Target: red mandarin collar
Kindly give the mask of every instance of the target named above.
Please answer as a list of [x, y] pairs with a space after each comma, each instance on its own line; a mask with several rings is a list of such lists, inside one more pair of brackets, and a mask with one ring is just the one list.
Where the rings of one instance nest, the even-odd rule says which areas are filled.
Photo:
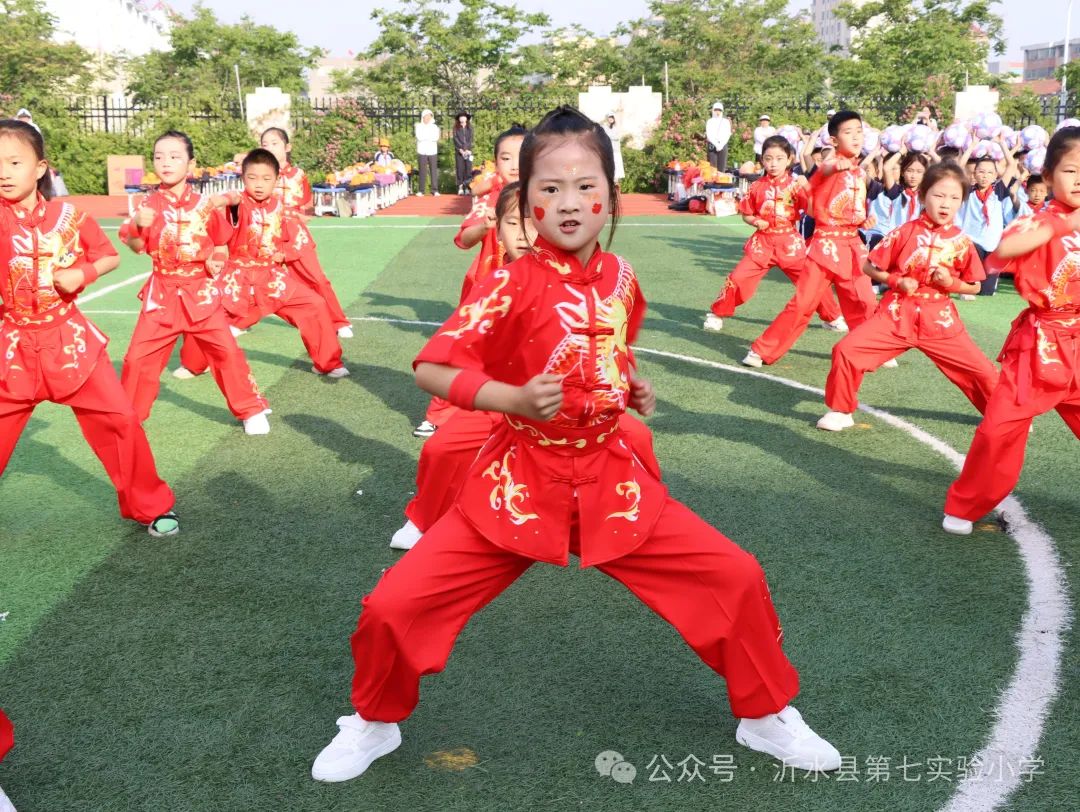
[[933, 222], [928, 216], [924, 210], [918, 219], [919, 224], [926, 229], [943, 237], [951, 237], [961, 232], [954, 222], [943, 225], [939, 225]]
[[190, 200], [193, 193], [190, 185], [185, 180], [183, 190], [178, 195], [171, 190], [167, 189], [164, 185], [160, 185], [158, 190], [171, 204], [179, 206], [185, 206]]
[[584, 267], [576, 256], [558, 247], [538, 235], [534, 248], [533, 255], [540, 264], [555, 272], [559, 277], [574, 284], [589, 284], [598, 280], [601, 276], [602, 252], [598, 242]]
[[2, 202], [9, 208], [16, 219], [31, 227], [36, 227], [42, 222], [45, 216], [47, 205], [46, 199], [38, 193], [36, 199], [34, 206], [28, 209], [6, 200]]
[[272, 210], [277, 206], [279, 201], [277, 197], [272, 194], [261, 202], [256, 200], [245, 190], [241, 195], [254, 207], [266, 211]]
[[1045, 211], [1055, 214], [1067, 216], [1071, 215], [1076, 210], [1068, 206], [1056, 199], [1049, 201], [1046, 205]]

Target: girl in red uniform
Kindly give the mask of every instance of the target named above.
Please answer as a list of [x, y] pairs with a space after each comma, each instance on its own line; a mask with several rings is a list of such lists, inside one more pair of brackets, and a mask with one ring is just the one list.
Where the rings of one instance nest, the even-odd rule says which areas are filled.
[[41, 135], [32, 126], [12, 120], [0, 121], [0, 297], [4, 301], [0, 326], [0, 474], [5, 469], [18, 439], [37, 404], [47, 400], [71, 407], [89, 444], [103, 464], [116, 490], [122, 516], [145, 524], [153, 537], [169, 536], [180, 532], [171, 489], [159, 478], [147, 438], [106, 353], [107, 337], [79, 311], [75, 301], [79, 292], [119, 264], [117, 253], [96, 222], [62, 200], [49, 200], [51, 188]]
[[[753, 183], [738, 207], [743, 220], [757, 230], [744, 246], [744, 256], [727, 278], [704, 323], [705, 331], [718, 332], [723, 329], [723, 318], [732, 316], [739, 306], [750, 300], [761, 280], [773, 266], [777, 267], [794, 283], [804, 267], [806, 256], [806, 244], [794, 225], [809, 206], [806, 180], [795, 178], [790, 171], [795, 152], [784, 136], [770, 136], [762, 144], [762, 159], [765, 175]], [[837, 330], [846, 330], [837, 302], [831, 292], [826, 292], [816, 310], [823, 322]]]
[[534, 250], [477, 284], [470, 300], [458, 309], [428, 343], [415, 361], [418, 384], [463, 408], [499, 411], [505, 417], [465, 476], [455, 504], [367, 595], [351, 646], [356, 665], [351, 698], [355, 713], [338, 719], [339, 732], [314, 761], [314, 779], [341, 782], [357, 776], [401, 743], [397, 722], [407, 718], [418, 703], [420, 677], [441, 671], [465, 622], [538, 561], [566, 566], [570, 553], [623, 583], [676, 628], [707, 665], [727, 679], [729, 702], [740, 722], [736, 740], [802, 769], [838, 769], [840, 754], [811, 730], [788, 703], [798, 690], [798, 675], [780, 648], [782, 635], [763, 574], [755, 559], [675, 500], [629, 448], [618, 419], [628, 406], [649, 415], [656, 400], [650, 384], [636, 376], [631, 344], [644, 317], [645, 303], [633, 271], [623, 258], [601, 251], [596, 239], [619, 212], [611, 144], [602, 127], [570, 107], [549, 113], [526, 138], [521, 154], [522, 214], [530, 214], [539, 234]]
[[[454, 240], [455, 245], [468, 251], [479, 243], [481, 247], [466, 273], [459, 301], [463, 303], [468, 300], [472, 287], [502, 265], [503, 256], [496, 229], [496, 205], [503, 187], [518, 180], [519, 168], [518, 164], [521, 145], [527, 131], [519, 125], [515, 125], [500, 134], [495, 139], [495, 176], [475, 199], [472, 209], [463, 222]], [[428, 438], [456, 412], [455, 408], [446, 399], [435, 396], [431, 399], [425, 418], [413, 431], [414, 436]]]
[[215, 277], [224, 257], [213, 258], [216, 246], [225, 246], [233, 232], [220, 208], [224, 201], [200, 195], [191, 189], [186, 180], [195, 160], [191, 139], [183, 132], [169, 131], [154, 143], [153, 167], [162, 184], [121, 227], [120, 236], [135, 253], [147, 252], [153, 260], [153, 274], [139, 295], [143, 304], [124, 363], [121, 380], [141, 422], [147, 419], [159, 390], [161, 374], [180, 336], [194, 342], [207, 357], [217, 383], [234, 415], [241, 420], [248, 435], [269, 433], [267, 403], [259, 391], [247, 361], [229, 326]]
[[[435, 436], [422, 447], [418, 464], [415, 496], [405, 508], [406, 523], [394, 533], [389, 546], [395, 549], [411, 549], [426, 531], [452, 507], [461, 482], [480, 450], [504, 418], [498, 412], [457, 409]], [[516, 181], [503, 188], [496, 205], [497, 233], [505, 262], [512, 262], [531, 251], [536, 234], [530, 219], [521, 217], [518, 191], [519, 185]], [[626, 433], [629, 446], [658, 478], [659, 468], [652, 449], [652, 436], [645, 424], [625, 412], [620, 418], [620, 427]]]
[[988, 263], [994, 271], [1012, 270], [1017, 291], [1030, 305], [1014, 321], [999, 357], [1002, 366], [1000, 382], [991, 397], [967, 455], [961, 474], [947, 492], [943, 529], [962, 536], [971, 533], [973, 522], [994, 509], [1019, 481], [1032, 418], [1055, 408], [1075, 435], [1080, 438], [1080, 127], [1066, 127], [1056, 132], [1047, 148], [1043, 173], [1054, 198], [1043, 211], [1017, 220], [1009, 227]]
[[260, 141], [260, 146], [272, 153], [279, 162], [280, 168], [275, 194], [284, 202], [287, 216], [294, 219], [297, 232], [298, 258], [289, 263], [290, 269], [304, 282], [320, 294], [326, 303], [339, 337], [346, 339], [354, 337], [351, 325], [342, 308], [337, 296], [318, 259], [315, 242], [305, 222], [306, 211], [312, 206], [313, 195], [310, 184], [304, 171], [290, 162], [292, 147], [288, 134], [283, 128], [272, 127], [263, 132]]
[[817, 422], [818, 428], [836, 432], [854, 426], [853, 413], [858, 404], [857, 393], [864, 375], [911, 348], [921, 349], [979, 410], [983, 413], [999, 374], [968, 334], [951, 299], [950, 293], [975, 294], [985, 274], [974, 243], [953, 223], [967, 193], [966, 175], [959, 165], [947, 161], [927, 168], [919, 189], [919, 202], [924, 208], [919, 217], [890, 232], [872, 252], [863, 270], [876, 282], [885, 283], [889, 289], [874, 315], [834, 346], [825, 399], [830, 411]]

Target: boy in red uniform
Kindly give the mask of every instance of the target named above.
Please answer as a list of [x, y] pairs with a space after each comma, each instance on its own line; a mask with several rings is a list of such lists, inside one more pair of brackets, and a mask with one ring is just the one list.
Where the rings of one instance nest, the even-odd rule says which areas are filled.
[[[297, 329], [313, 363], [313, 371], [334, 378], [346, 377], [350, 372], [342, 363], [340, 344], [328, 309], [322, 297], [292, 274], [288, 263], [298, 260], [301, 238], [294, 219], [286, 215], [284, 204], [274, 195], [278, 174], [278, 161], [269, 151], [259, 148], [248, 153], [243, 162], [244, 194], [231, 192], [227, 195], [229, 214], [234, 231], [229, 243], [229, 257], [221, 285], [222, 299], [232, 325], [241, 331], [273, 313]], [[192, 343], [186, 343], [181, 352], [182, 365], [196, 375], [206, 369], [206, 359]]]
[[968, 191], [964, 170], [953, 162], [933, 164], [924, 174], [918, 193], [923, 210], [919, 217], [890, 232], [872, 252], [864, 270], [876, 282], [887, 284], [889, 289], [874, 315], [834, 346], [825, 399], [830, 411], [816, 423], [823, 430], [838, 431], [854, 426], [853, 413], [858, 403], [857, 394], [863, 375], [913, 347], [925, 353], [982, 414], [997, 382], [998, 372], [967, 333], [949, 294], [976, 293], [985, 274], [974, 243], [953, 223]]
[[151, 536], [169, 536], [180, 532], [171, 489], [159, 476], [146, 436], [106, 353], [107, 337], [80, 312], [75, 301], [79, 292], [119, 264], [117, 253], [96, 222], [77, 211], [70, 203], [48, 199], [52, 191], [41, 133], [29, 125], [13, 120], [0, 121], [0, 298], [3, 302], [0, 326], [0, 474], [6, 467], [20, 435], [37, 404], [45, 400], [69, 406], [116, 489], [121, 515], [146, 525]]
[[246, 359], [229, 327], [211, 264], [221, 265], [221, 259], [214, 260], [215, 246], [225, 246], [233, 232], [220, 208], [224, 201], [202, 196], [191, 189], [185, 180], [195, 161], [190, 137], [178, 131], [168, 131], [154, 143], [153, 168], [162, 186], [145, 200], [136, 214], [121, 226], [120, 236], [135, 253], [146, 252], [153, 259], [153, 273], [139, 296], [143, 305], [124, 362], [121, 380], [140, 421], [147, 420], [160, 387], [160, 377], [180, 336], [196, 343], [208, 359], [216, 381], [235, 417], [243, 422], [247, 435], [269, 433], [268, 406], [258, 389]]
[[[521, 146], [526, 130], [517, 124], [497, 136], [495, 142], [496, 171], [491, 181], [484, 184], [482, 193], [478, 194], [470, 212], [462, 223], [454, 242], [457, 247], [468, 250], [480, 243], [481, 248], [465, 275], [459, 302], [467, 302], [472, 287], [503, 264], [503, 254], [496, 231], [496, 205], [504, 185], [518, 181], [518, 163]], [[456, 409], [442, 397], [432, 397], [423, 421], [413, 431], [414, 436], [428, 438], [455, 413]]]
[[[723, 329], [723, 319], [733, 315], [738, 307], [751, 299], [760, 281], [776, 265], [794, 284], [802, 271], [806, 257], [806, 244], [794, 226], [809, 204], [805, 181], [794, 177], [790, 171], [795, 151], [785, 137], [773, 135], [765, 139], [762, 146], [762, 159], [765, 175], [753, 183], [738, 207], [743, 220], [757, 230], [744, 246], [744, 256], [728, 276], [703, 325], [705, 331], [718, 332]], [[842, 331], [847, 329], [831, 291], [827, 291], [816, 310], [824, 323], [833, 329]]]
[[836, 158], [822, 164], [811, 178], [812, 211], [816, 226], [807, 250], [807, 261], [796, 285], [796, 294], [760, 337], [754, 341], [742, 364], [753, 367], [775, 363], [793, 346], [805, 329], [830, 285], [835, 286], [841, 310], [850, 329], [855, 329], [873, 313], [876, 301], [869, 278], [861, 272], [867, 253], [857, 230], [867, 224], [866, 186], [867, 176], [859, 161], [863, 139], [862, 120], [857, 112], [841, 110], [828, 121], [828, 132], [836, 148]]
[[1054, 134], [1046, 151], [1043, 174], [1054, 198], [1043, 211], [1016, 221], [1007, 229], [989, 263], [995, 271], [1012, 270], [1017, 291], [1030, 305], [1014, 321], [999, 357], [1002, 366], [1000, 382], [991, 397], [967, 455], [961, 474], [947, 492], [943, 529], [957, 535], [971, 534], [973, 522], [994, 509], [1019, 481], [1032, 418], [1055, 408], [1075, 435], [1080, 439], [1080, 127], [1065, 127]]
[[702, 660], [727, 679], [729, 703], [740, 720], [736, 740], [803, 770], [838, 769], [840, 753], [811, 730], [788, 702], [798, 690], [798, 675], [780, 648], [782, 634], [761, 569], [756, 560], [667, 494], [666, 487], [632, 454], [617, 419], [628, 406], [648, 415], [657, 401], [649, 383], [637, 377], [631, 347], [646, 309], [633, 269], [622, 258], [601, 251], [596, 239], [619, 210], [612, 145], [602, 127], [570, 107], [548, 113], [524, 141], [521, 160], [522, 214], [530, 213], [540, 235], [533, 252], [494, 272], [474, 288], [472, 300], [456, 311], [414, 361], [418, 384], [464, 408], [500, 411], [505, 417], [465, 477], [455, 505], [381, 580], [366, 598], [352, 644], [356, 666], [351, 697], [356, 713], [338, 719], [339, 732], [313, 762], [315, 780], [344, 781], [361, 775], [373, 761], [401, 744], [397, 722], [409, 716], [418, 702], [421, 676], [442, 671], [458, 634], [471, 617], [538, 561], [565, 566], [571, 553], [624, 584], [677, 629]]
[[303, 281], [320, 294], [326, 303], [339, 338], [348, 339], [353, 337], [353, 331], [330, 281], [323, 270], [318, 258], [315, 242], [305, 222], [306, 211], [312, 206], [313, 197], [310, 184], [304, 171], [290, 162], [292, 146], [287, 132], [283, 128], [272, 127], [263, 132], [260, 141], [260, 146], [275, 155], [281, 168], [275, 193], [284, 203], [287, 216], [293, 218], [297, 234], [298, 258], [289, 263], [290, 269]]

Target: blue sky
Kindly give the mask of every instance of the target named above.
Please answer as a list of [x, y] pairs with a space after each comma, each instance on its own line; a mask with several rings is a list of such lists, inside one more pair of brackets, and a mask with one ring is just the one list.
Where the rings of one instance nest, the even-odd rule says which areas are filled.
[[[342, 2], [334, 0], [203, 0], [222, 19], [233, 22], [245, 13], [260, 22], [295, 31], [305, 44], [327, 48], [333, 55], [344, 56], [347, 50], [360, 51], [374, 38], [369, 18], [373, 9], [395, 4], [373, 0], [354, 0], [347, 4], [349, 20], [341, 20]], [[1004, 17], [1008, 44], [1007, 59], [1022, 59], [1021, 46], [1060, 37], [1064, 29], [1067, 0], [1001, 0], [997, 9]], [[643, 0], [517, 0], [518, 7], [530, 11], [546, 11], [557, 25], [566, 25], [577, 22], [598, 33], [606, 33], [620, 21], [645, 16], [648, 4]], [[194, 0], [170, 0], [172, 6], [182, 13], [189, 13]], [[1076, 3], [1072, 30], [1073, 37], [1080, 35], [1080, 3]], [[808, 8], [811, 0], [792, 0], [791, 8]], [[1038, 5], [1040, 14], [1031, 14], [1033, 3]]]

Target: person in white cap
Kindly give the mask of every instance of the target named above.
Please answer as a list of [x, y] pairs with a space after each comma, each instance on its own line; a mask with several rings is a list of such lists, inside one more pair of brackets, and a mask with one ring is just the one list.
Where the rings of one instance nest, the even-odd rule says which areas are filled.
[[721, 171], [727, 171], [728, 143], [731, 136], [731, 121], [724, 114], [724, 107], [722, 102], [716, 101], [712, 107], [712, 115], [706, 125], [706, 136], [708, 144], [708, 159], [713, 166]]
[[414, 125], [414, 130], [417, 146], [419, 170], [419, 185], [417, 195], [422, 197], [428, 174], [431, 178], [430, 188], [434, 196], [439, 196], [438, 185], [437, 146], [441, 134], [438, 125], [434, 123], [434, 117], [431, 109], [424, 109], [421, 114], [421, 121]]
[[762, 114], [759, 118], [759, 124], [754, 131], [754, 147], [755, 163], [761, 163], [761, 158], [764, 140], [776, 134], [777, 130], [771, 123], [771, 117], [767, 114]]

